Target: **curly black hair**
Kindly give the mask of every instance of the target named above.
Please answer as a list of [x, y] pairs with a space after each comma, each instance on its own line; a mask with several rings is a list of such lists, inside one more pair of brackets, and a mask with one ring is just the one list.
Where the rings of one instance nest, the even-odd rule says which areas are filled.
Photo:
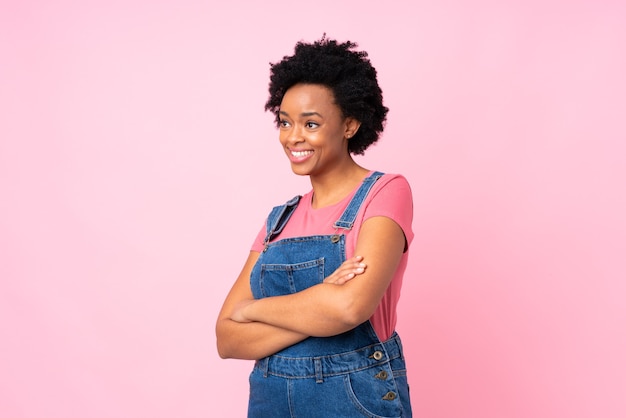
[[284, 95], [289, 88], [299, 83], [324, 85], [332, 90], [336, 103], [341, 110], [344, 117], [352, 117], [361, 123], [357, 133], [348, 142], [348, 152], [361, 155], [369, 146], [377, 141], [384, 128], [388, 108], [383, 105], [382, 91], [377, 82], [377, 72], [370, 62], [366, 51], [354, 51], [358, 44], [349, 41], [342, 43], [327, 39], [325, 35], [319, 40], [312, 43], [297, 42], [293, 56], [285, 56], [280, 62], [271, 64], [269, 91], [269, 97], [265, 105], [265, 110], [276, 114], [276, 123], [279, 124], [279, 110]]

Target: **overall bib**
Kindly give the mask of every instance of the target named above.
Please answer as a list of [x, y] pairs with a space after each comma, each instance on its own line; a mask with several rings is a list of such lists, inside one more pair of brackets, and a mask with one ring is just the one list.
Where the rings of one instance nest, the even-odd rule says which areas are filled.
[[[249, 418], [272, 418], [295, 417], [299, 418], [380, 417], [412, 417], [405, 364], [400, 337], [395, 333], [385, 342], [379, 341], [369, 320], [349, 331], [332, 337], [310, 337], [275, 354], [257, 361], [250, 376]], [[345, 235], [340, 233], [282, 239], [275, 242], [269, 242], [280, 233], [298, 204], [300, 195], [283, 205], [274, 208], [268, 217], [265, 247], [251, 273], [251, 287], [255, 299], [295, 293], [320, 283], [345, 261]], [[364, 200], [372, 186], [383, 174], [377, 171], [364, 180], [340, 218], [333, 226], [338, 230], [350, 230]]]

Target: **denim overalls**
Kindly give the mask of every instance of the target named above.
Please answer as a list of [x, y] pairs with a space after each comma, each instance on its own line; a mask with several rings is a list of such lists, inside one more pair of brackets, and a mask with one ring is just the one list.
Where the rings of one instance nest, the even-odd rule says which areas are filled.
[[[412, 417], [405, 363], [400, 340], [396, 332], [388, 341], [380, 342], [368, 320], [350, 331], [331, 337], [310, 337], [273, 355], [257, 361], [250, 376], [250, 392], [248, 417], [276, 418], [291, 417], [304, 418], [315, 417], [328, 418], [351, 417]], [[299, 202], [300, 195], [283, 205], [274, 208], [268, 217], [265, 247], [251, 273], [251, 286], [254, 297], [260, 298], [294, 293], [320, 283], [345, 261], [345, 235], [341, 234], [289, 238], [270, 243], [282, 230]], [[334, 225], [337, 231], [351, 229], [359, 209], [372, 186], [383, 174], [377, 171], [364, 180], [340, 218]]]

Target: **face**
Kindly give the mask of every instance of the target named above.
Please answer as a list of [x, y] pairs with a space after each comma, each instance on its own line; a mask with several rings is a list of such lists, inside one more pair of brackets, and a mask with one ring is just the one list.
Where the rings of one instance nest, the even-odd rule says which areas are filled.
[[359, 126], [358, 122], [351, 118], [344, 118], [340, 109], [335, 103], [332, 90], [322, 85], [310, 84], [298, 84], [288, 89], [284, 96], [279, 111], [279, 119], [280, 141], [290, 161], [294, 173], [301, 175], [321, 175], [337, 169], [352, 160], [347, 148], [349, 138], [354, 135]]

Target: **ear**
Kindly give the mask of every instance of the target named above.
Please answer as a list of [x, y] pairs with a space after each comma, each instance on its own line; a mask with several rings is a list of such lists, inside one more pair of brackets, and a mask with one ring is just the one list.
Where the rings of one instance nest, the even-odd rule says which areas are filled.
[[351, 117], [349, 117], [345, 119], [345, 126], [344, 137], [348, 139], [352, 138], [357, 132], [360, 127], [361, 123], [361, 122]]

